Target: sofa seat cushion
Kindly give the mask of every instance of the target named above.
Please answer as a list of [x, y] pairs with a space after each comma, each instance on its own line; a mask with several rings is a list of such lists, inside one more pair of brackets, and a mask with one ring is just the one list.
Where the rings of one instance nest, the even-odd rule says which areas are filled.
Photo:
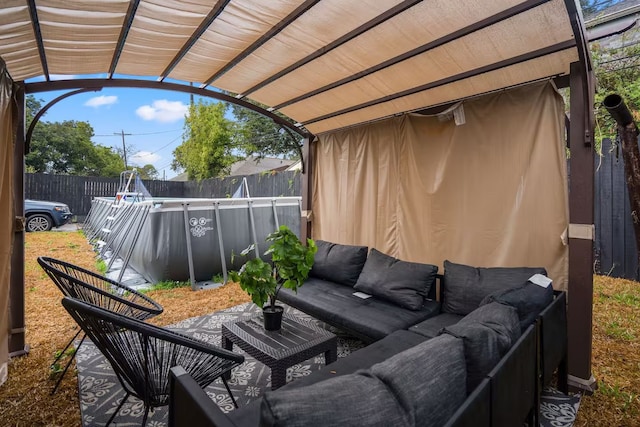
[[535, 321], [537, 317], [553, 300], [553, 288], [551, 284], [545, 287], [540, 285], [527, 281], [519, 286], [514, 288], [503, 290], [490, 294], [481, 301], [481, 305], [489, 304], [495, 302], [515, 307], [517, 310], [520, 322], [520, 328], [522, 332]]
[[371, 249], [354, 289], [369, 294], [411, 310], [417, 310], [421, 309], [425, 298], [434, 284], [438, 267], [434, 265], [410, 262], [400, 260], [383, 253], [375, 249]]
[[406, 309], [374, 297], [363, 299], [353, 295], [354, 289], [316, 278], [309, 278], [302, 287], [298, 288], [297, 293], [287, 289], [281, 289], [278, 296], [279, 300], [316, 318], [324, 321], [367, 342], [376, 341], [397, 330], [405, 329], [439, 313], [440, 307], [439, 302], [426, 300], [422, 308], [416, 311]]
[[432, 338], [438, 336], [441, 330], [446, 327], [457, 323], [465, 316], [449, 313], [441, 313], [410, 327], [408, 331], [414, 332], [428, 338]]
[[504, 267], [484, 268], [458, 264], [444, 260], [444, 279], [443, 312], [465, 315], [479, 307], [483, 299], [490, 294], [499, 291], [520, 286], [536, 273], [546, 275], [546, 270], [542, 268], [522, 267]]
[[317, 239], [316, 244], [318, 249], [314, 257], [314, 264], [308, 276], [325, 280], [332, 281], [338, 284], [353, 287], [356, 283], [362, 270], [367, 258], [368, 246], [356, 246], [337, 244]]
[[366, 369], [378, 363], [382, 362], [399, 353], [420, 344], [428, 339], [421, 335], [404, 330], [398, 330], [378, 341], [374, 342], [369, 345], [354, 352], [346, 357], [339, 358], [336, 362], [326, 366], [310, 375], [293, 380], [280, 389], [296, 388], [316, 383], [337, 376], [351, 374], [361, 369]]
[[336, 377], [307, 386], [293, 389], [282, 389], [275, 392], [266, 392], [262, 399], [260, 426], [310, 426], [321, 425], [358, 426], [388, 426], [443, 425], [466, 397], [466, 376], [463, 343], [455, 338], [443, 336], [417, 345], [365, 370], [360, 370], [353, 374]]

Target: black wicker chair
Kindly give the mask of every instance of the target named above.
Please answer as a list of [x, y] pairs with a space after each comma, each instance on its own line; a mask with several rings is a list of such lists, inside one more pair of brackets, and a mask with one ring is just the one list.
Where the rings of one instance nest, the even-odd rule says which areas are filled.
[[[124, 285], [93, 272], [69, 263], [48, 257], [39, 257], [37, 261], [65, 296], [69, 296], [139, 320], [145, 320], [163, 312], [163, 307], [148, 297]], [[53, 368], [78, 336], [82, 330], [80, 328], [58, 355], [52, 364]], [[54, 394], [68, 369], [75, 356], [75, 352], [69, 359], [63, 371], [51, 392]], [[83, 336], [80, 342], [80, 346], [86, 337]]]
[[203, 389], [220, 376], [236, 408], [237, 404], [223, 375], [245, 361], [243, 356], [182, 334], [115, 313], [73, 298], [66, 297], [61, 301], [64, 307], [82, 328], [86, 334], [109, 361], [126, 393], [125, 397], [107, 423], [111, 423], [131, 394], [144, 402], [145, 412], [142, 425], [146, 423], [150, 408], [169, 405], [170, 369], [180, 364]]

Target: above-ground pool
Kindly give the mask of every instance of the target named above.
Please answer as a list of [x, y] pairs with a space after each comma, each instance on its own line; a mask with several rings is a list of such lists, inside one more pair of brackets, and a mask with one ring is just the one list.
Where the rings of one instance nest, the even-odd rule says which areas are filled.
[[[227, 270], [237, 270], [247, 259], [239, 254], [251, 244], [256, 244], [256, 251], [248, 256], [262, 255], [268, 246], [264, 239], [281, 225], [285, 225], [298, 235], [300, 231], [301, 197], [275, 197], [268, 198], [186, 199], [158, 199], [139, 201], [133, 203], [117, 201], [113, 198], [95, 198], [83, 229], [90, 241], [94, 242], [102, 255], [110, 255], [109, 268], [117, 258], [123, 261], [124, 266], [135, 270], [150, 283], [169, 280], [182, 281], [190, 280], [194, 287], [199, 283], [214, 281], [214, 277], [227, 281]], [[121, 268], [120, 281], [125, 268]]]

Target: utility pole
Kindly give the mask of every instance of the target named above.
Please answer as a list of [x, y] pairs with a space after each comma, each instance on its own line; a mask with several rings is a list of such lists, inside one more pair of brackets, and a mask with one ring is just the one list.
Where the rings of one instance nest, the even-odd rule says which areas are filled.
[[127, 170], [127, 156], [125, 140], [125, 135], [133, 135], [130, 133], [125, 133], [122, 129], [121, 132], [114, 132], [114, 135], [121, 135], [122, 139], [123, 153], [124, 166], [124, 170]]

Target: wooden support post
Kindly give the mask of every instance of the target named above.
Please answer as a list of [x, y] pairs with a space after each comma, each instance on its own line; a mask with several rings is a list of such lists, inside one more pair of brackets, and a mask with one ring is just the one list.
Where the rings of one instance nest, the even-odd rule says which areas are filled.
[[306, 242], [306, 239], [312, 237], [312, 222], [313, 174], [313, 153], [314, 151], [311, 146], [313, 137], [309, 137], [304, 139], [303, 154], [303, 162], [302, 187], [301, 189], [302, 197], [301, 232], [300, 236], [302, 242]]
[[589, 76], [582, 62], [571, 63], [570, 90], [570, 116], [569, 139], [570, 148], [569, 215], [570, 224], [569, 229], [568, 336], [569, 382], [572, 388], [590, 392], [595, 391], [596, 383], [591, 372], [592, 338], [593, 269], [594, 219], [594, 151], [592, 141], [592, 133], [590, 90]]
[[13, 181], [14, 203], [14, 239], [11, 263], [11, 273], [9, 299], [10, 303], [10, 319], [9, 353], [11, 357], [20, 356], [28, 353], [29, 349], [25, 342], [25, 320], [24, 316], [25, 306], [24, 284], [25, 258], [24, 246], [25, 242], [24, 219], [24, 173], [25, 139], [25, 87], [22, 81], [18, 86], [15, 96], [18, 110], [18, 122], [14, 148], [14, 166]]

